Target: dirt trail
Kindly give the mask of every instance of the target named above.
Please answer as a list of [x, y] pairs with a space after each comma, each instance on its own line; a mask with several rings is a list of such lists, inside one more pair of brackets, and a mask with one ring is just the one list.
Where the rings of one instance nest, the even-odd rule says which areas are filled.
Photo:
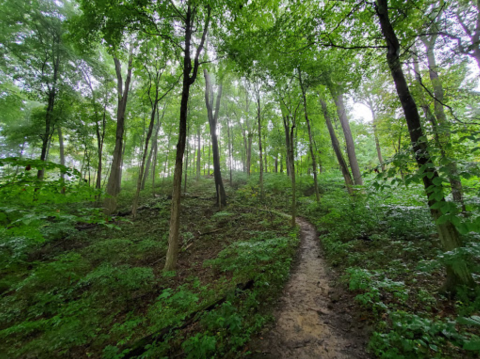
[[331, 290], [329, 283], [330, 278], [326, 271], [326, 264], [322, 256], [315, 227], [301, 218], [296, 218], [301, 230], [301, 243], [299, 253], [298, 263], [285, 287], [278, 306], [274, 313], [276, 321], [273, 327], [260, 338], [253, 342], [251, 348], [254, 358], [287, 358], [292, 359], [323, 358], [327, 359], [360, 358], [370, 358], [364, 351], [365, 343], [365, 335], [362, 324], [357, 323], [350, 313], [351, 304], [343, 303], [340, 298], [341, 294]]

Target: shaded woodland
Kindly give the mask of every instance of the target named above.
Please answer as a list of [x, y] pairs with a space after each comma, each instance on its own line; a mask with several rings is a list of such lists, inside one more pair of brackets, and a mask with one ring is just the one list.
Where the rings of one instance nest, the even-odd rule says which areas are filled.
[[299, 266], [299, 244], [306, 239], [297, 222], [313, 224], [328, 267], [330, 309], [352, 324], [341, 330], [366, 335], [358, 343], [369, 356], [383, 358], [474, 358], [480, 354], [480, 168], [480, 2], [466, 0], [401, 2], [390, 0], [361, 1], [197, 0], [1, 0], [0, 15], [0, 358], [238, 358], [262, 355], [256, 343], [274, 324], [272, 313], [292, 270]]

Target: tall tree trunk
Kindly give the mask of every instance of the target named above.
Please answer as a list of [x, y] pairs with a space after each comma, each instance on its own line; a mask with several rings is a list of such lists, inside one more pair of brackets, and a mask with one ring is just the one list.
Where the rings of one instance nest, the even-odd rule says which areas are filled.
[[252, 134], [250, 130], [247, 136], [247, 173], [249, 177], [251, 173], [251, 162], [252, 150], [253, 132]]
[[312, 162], [312, 166], [314, 181], [314, 186], [316, 201], [319, 202], [320, 198], [318, 185], [316, 157], [313, 148], [313, 139], [310, 122], [308, 116], [307, 107], [306, 90], [304, 84], [302, 80], [302, 74], [300, 69], [298, 69], [299, 77], [299, 81], [302, 92], [304, 107], [305, 118], [307, 126], [309, 139], [309, 146], [310, 154]]
[[231, 133], [230, 122], [228, 115], [227, 118], [227, 127], [228, 145], [229, 163], [228, 162], [229, 170], [229, 180], [230, 186], [233, 186], [232, 173], [232, 164], [233, 166], [232, 159], [232, 149], [233, 145], [231, 137]]
[[295, 124], [295, 120], [294, 116], [290, 122], [290, 115], [283, 115], [283, 121], [286, 141], [287, 155], [288, 160], [287, 163], [287, 167], [290, 174], [292, 190], [291, 216], [291, 226], [295, 228], [296, 220], [296, 179], [295, 175], [294, 152], [294, 131], [296, 126]]
[[197, 131], [197, 155], [196, 174], [196, 178], [198, 182], [200, 180], [201, 164], [201, 130], [200, 126], [198, 126]]
[[332, 91], [332, 96], [335, 102], [339, 119], [342, 127], [345, 138], [348, 157], [354, 180], [355, 185], [363, 185], [363, 181], [361, 175], [357, 159], [355, 150], [355, 146], [348, 119], [346, 115], [346, 110], [344, 105], [343, 96], [343, 92], [339, 91]]
[[[100, 132], [100, 127], [97, 121], [96, 124], [97, 147], [98, 162], [97, 173], [96, 185], [96, 189], [101, 189], [102, 185], [102, 181], [103, 159], [103, 151], [104, 141], [106, 129], [106, 102], [105, 102], [103, 111], [102, 122], [102, 129]], [[93, 94], [93, 89], [92, 92]]]
[[185, 196], [187, 189], [188, 171], [188, 166], [189, 148], [189, 143], [188, 139], [189, 133], [189, 126], [187, 126], [186, 143], [185, 169], [184, 180], [184, 187], [183, 191]]
[[[58, 78], [60, 67], [60, 52], [59, 50], [60, 46], [59, 41], [60, 41], [59, 37], [53, 45], [53, 76], [51, 85], [48, 85], [49, 89], [48, 94], [48, 99], [46, 112], [45, 119], [45, 131], [42, 137], [42, 146], [40, 160], [43, 161], [47, 160], [49, 144], [54, 131], [55, 121], [53, 117], [56, 98], [57, 92], [57, 86]], [[38, 170], [37, 175], [37, 179], [43, 180], [45, 172], [44, 168]]]
[[385, 171], [385, 166], [382, 155], [379, 140], [377, 128], [377, 119], [375, 110], [374, 105], [370, 100], [367, 104], [372, 114], [372, 119], [374, 138], [376, 147], [377, 155], [382, 171]]
[[[264, 172], [267, 173], [268, 173], [268, 166], [267, 157], [268, 159], [267, 150], [267, 146], [265, 149], [265, 156], [264, 154], [265, 163]], [[266, 139], [266, 135], [264, 131], [263, 136], [263, 140], [265, 144], [267, 143]]]
[[[159, 97], [159, 90], [158, 83], [155, 87], [155, 95], [154, 99], [151, 103], [151, 113], [150, 120], [147, 133], [145, 138], [143, 151], [137, 182], [136, 192], [134, 198], [132, 206], [132, 214], [133, 218], [136, 218], [139, 198], [143, 183], [145, 166], [148, 149], [151, 137], [153, 132], [158, 105]], [[144, 177], [147, 178], [148, 170]], [[150, 150], [150, 156], [153, 154]]]
[[152, 163], [152, 197], [156, 198], [155, 197], [155, 186], [156, 168], [157, 161], [158, 145], [158, 135], [153, 145], [154, 147], [154, 151]]
[[244, 147], [243, 145], [242, 157], [243, 171], [243, 172], [247, 173], [247, 159], [246, 161], [247, 153], [247, 138], [245, 130], [242, 127], [242, 134]]
[[165, 177], [166, 179], [169, 175], [169, 169], [168, 162], [169, 158], [171, 141], [170, 142], [171, 132], [171, 128], [167, 136], [168, 140], [167, 141], [167, 148], [164, 165], [164, 173], [163, 182], [165, 181]]
[[157, 123], [155, 127], [155, 131], [154, 137], [152, 141], [152, 145], [150, 151], [147, 161], [145, 171], [142, 182], [141, 190], [145, 190], [146, 181], [148, 177], [151, 165], [152, 165], [152, 157], [154, 162], [156, 159], [156, 152], [158, 148], [158, 134], [164, 117], [167, 104], [165, 104], [165, 105], [162, 112], [162, 117], [160, 118], [157, 104], [157, 108], [156, 114], [157, 118]]
[[353, 182], [352, 178], [348, 169], [348, 166], [343, 156], [339, 142], [336, 136], [335, 132], [328, 110], [326, 102], [320, 97], [320, 101], [322, 109], [327, 126], [330, 136], [333, 148], [343, 176], [345, 181], [346, 187], [349, 194], [352, 195], [353, 191], [352, 187], [354, 183]]
[[123, 154], [123, 142], [125, 123], [125, 115], [131, 79], [133, 56], [133, 47], [131, 48], [129, 58], [127, 72], [127, 76], [123, 90], [123, 82], [121, 70], [121, 62], [114, 56], [114, 60], [117, 79], [117, 95], [118, 99], [117, 110], [117, 121], [115, 145], [113, 155], [112, 166], [107, 184], [106, 191], [107, 195], [104, 202], [105, 214], [112, 214], [117, 208], [116, 197], [120, 191], [121, 169]]
[[191, 4], [188, 3], [186, 13], [184, 19], [185, 30], [183, 76], [183, 81], [180, 111], [179, 132], [179, 136], [176, 155], [173, 186], [171, 214], [169, 231], [168, 248], [164, 270], [169, 271], [173, 270], [176, 266], [179, 248], [180, 207], [181, 193], [181, 185], [183, 162], [186, 141], [187, 119], [188, 103], [190, 87], [196, 79], [199, 65], [199, 56], [203, 48], [209, 24], [211, 10], [209, 6], [207, 8], [208, 13], [205, 23], [201, 40], [196, 52], [195, 57], [192, 76], [190, 74], [192, 70], [192, 66], [190, 52], [192, 34], [194, 30], [194, 18], [197, 12], [195, 7], [192, 12]]
[[[121, 159], [118, 177], [118, 185], [117, 183], [118, 188], [118, 192], [122, 191], [121, 190], [122, 177], [124, 172], [123, 169], [125, 154], [127, 139], [127, 134], [125, 129], [123, 139], [123, 146], [122, 150]], [[136, 148], [136, 145], [134, 145], [133, 148]]]
[[[461, 247], [461, 243], [458, 232], [452, 223], [448, 220], [442, 224], [437, 221], [441, 217], [442, 213], [438, 206], [445, 206], [445, 200], [441, 186], [436, 185], [439, 179], [439, 177], [429, 153], [426, 138], [421, 127], [420, 120], [416, 104], [409, 90], [402, 68], [399, 56], [400, 52], [400, 45], [389, 18], [388, 11], [388, 0], [376, 0], [375, 7], [376, 13], [379, 19], [382, 32], [388, 46], [387, 60], [405, 116], [416, 160], [419, 167], [424, 170], [423, 181], [428, 200], [429, 207], [436, 224], [442, 246], [444, 251], [451, 251]], [[453, 266], [447, 264], [447, 280], [445, 284], [445, 289], [451, 291], [455, 291], [458, 285], [474, 286], [474, 282], [470, 271], [464, 262], [459, 261]]]
[[208, 149], [208, 153], [207, 170], [207, 175], [210, 175], [210, 169], [211, 165], [210, 167], [211, 159], [210, 161], [211, 157], [211, 145], [209, 142]]
[[214, 176], [216, 191], [216, 197], [217, 205], [221, 207], [226, 206], [226, 195], [221, 174], [220, 159], [216, 129], [218, 120], [222, 90], [222, 84], [219, 84], [215, 105], [215, 112], [213, 108], [214, 100], [213, 88], [210, 77], [206, 69], [204, 69], [204, 74], [206, 86], [205, 93], [205, 98], [209, 123], [214, 164]]
[[[62, 130], [60, 126], [57, 126], [57, 133], [59, 140], [59, 147], [60, 161], [60, 165], [65, 166], [65, 159], [64, 146], [64, 142]], [[63, 172], [61, 175], [62, 180], [63, 182], [65, 178], [65, 174]]]
[[445, 150], [451, 140], [451, 134], [450, 127], [445, 114], [443, 105], [444, 101], [444, 91], [443, 86], [438, 74], [438, 68], [436, 62], [434, 51], [436, 36], [434, 35], [428, 41], [425, 37], [421, 39], [426, 47], [430, 78], [433, 86], [435, 99], [434, 100], [434, 111], [439, 127], [433, 129], [444, 142], [440, 140], [441, 148], [440, 148], [445, 155], [447, 162], [446, 166], [448, 173], [448, 178], [452, 188], [452, 194], [454, 201], [460, 204], [464, 212], [466, 211], [463, 199], [463, 190], [461, 181], [458, 174], [458, 170], [456, 162], [452, 157], [452, 151]]
[[260, 198], [262, 202], [264, 199], [263, 176], [263, 163], [262, 142], [261, 121], [261, 110], [260, 95], [258, 91], [257, 92], [256, 96], [257, 104], [257, 118], [258, 130], [259, 152], [259, 159], [260, 173], [259, 177], [260, 193]]

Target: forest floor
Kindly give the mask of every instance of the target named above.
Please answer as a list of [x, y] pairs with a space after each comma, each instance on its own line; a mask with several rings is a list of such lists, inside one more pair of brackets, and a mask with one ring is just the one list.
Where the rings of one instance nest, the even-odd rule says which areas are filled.
[[296, 265], [284, 290], [274, 314], [275, 322], [264, 330], [265, 334], [252, 342], [253, 358], [338, 358], [369, 358], [365, 350], [367, 338], [364, 322], [360, 321], [351, 301], [343, 301], [344, 296], [340, 289], [333, 287], [333, 278], [327, 271], [327, 265], [319, 244], [317, 231], [313, 225], [301, 218], [297, 218], [297, 223], [300, 227], [301, 242]]

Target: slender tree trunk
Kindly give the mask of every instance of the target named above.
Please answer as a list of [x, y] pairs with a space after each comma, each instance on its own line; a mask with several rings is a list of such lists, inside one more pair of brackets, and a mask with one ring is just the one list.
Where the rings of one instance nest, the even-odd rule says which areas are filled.
[[310, 123], [308, 116], [307, 107], [306, 91], [302, 79], [301, 71], [302, 70], [298, 69], [299, 77], [299, 81], [302, 92], [303, 101], [304, 105], [305, 118], [307, 126], [309, 138], [309, 148], [312, 162], [312, 166], [314, 181], [314, 186], [316, 201], [319, 202], [320, 198], [318, 186], [317, 172], [317, 168], [316, 159], [313, 148], [313, 138]]
[[251, 161], [252, 149], [253, 133], [249, 132], [247, 138], [247, 173], [249, 177], [251, 173]]
[[[442, 213], [438, 206], [442, 207], [445, 203], [442, 188], [436, 185], [439, 177], [431, 158], [428, 149], [425, 136], [421, 127], [420, 120], [416, 104], [409, 90], [402, 68], [399, 56], [400, 52], [400, 45], [389, 18], [388, 11], [388, 0], [376, 0], [375, 8], [380, 24], [382, 32], [388, 46], [387, 60], [405, 116], [415, 156], [418, 166], [424, 170], [423, 180], [428, 200], [429, 207], [436, 224], [442, 246], [444, 251], [452, 251], [461, 246], [461, 242], [457, 231], [453, 224], [449, 221], [440, 224], [437, 220], [441, 217]], [[445, 289], [451, 291], [455, 291], [458, 285], [474, 286], [474, 282], [470, 271], [464, 262], [459, 261], [453, 266], [447, 265], [447, 280], [445, 285]]]
[[[202, 147], [202, 157], [205, 158], [205, 144], [203, 144]], [[203, 169], [203, 174], [205, 177], [206, 173], [206, 166], [204, 162]]]
[[167, 105], [164, 106], [161, 119], [160, 118], [158, 108], [158, 104], [157, 106], [157, 112], [156, 110], [157, 122], [154, 132], [155, 132], [152, 142], [152, 144], [145, 168], [145, 173], [142, 180], [141, 190], [145, 190], [146, 181], [148, 177], [151, 165], [152, 165], [152, 159], [156, 156], [155, 152], [157, 151], [158, 145], [157, 146], [158, 138], [158, 134], [161, 127], [161, 123], [163, 120], [165, 114], [166, 106]]
[[232, 145], [233, 147], [231, 136], [230, 121], [228, 115], [227, 117], [227, 129], [228, 143], [229, 163], [228, 162], [229, 170], [229, 180], [230, 186], [233, 186], [232, 173], [232, 149]]
[[291, 126], [289, 116], [284, 116], [283, 119], [286, 137], [287, 156], [288, 160], [287, 165], [289, 168], [292, 189], [291, 218], [291, 226], [295, 228], [296, 220], [296, 179], [295, 175], [294, 152], [294, 137], [295, 121], [293, 118]]
[[155, 186], [156, 168], [157, 161], [158, 145], [158, 135], [153, 145], [154, 146], [154, 150], [152, 168], [152, 197], [155, 197]]
[[218, 92], [216, 97], [215, 112], [213, 108], [214, 100], [213, 88], [210, 77], [206, 69], [204, 69], [204, 74], [206, 86], [205, 93], [205, 98], [208, 116], [211, 137], [214, 166], [214, 176], [217, 198], [216, 196], [217, 205], [221, 207], [226, 206], [226, 195], [221, 174], [220, 159], [216, 130], [219, 114], [220, 104], [222, 93], [222, 85], [218, 85]]
[[[121, 159], [118, 177], [118, 185], [117, 183], [118, 188], [118, 192], [122, 191], [121, 190], [122, 177], [124, 172], [123, 169], [125, 154], [126, 145], [127, 141], [127, 134], [125, 130], [123, 138], [123, 145]], [[136, 145], [134, 145], [133, 148], [136, 148]]]
[[[142, 187], [143, 179], [144, 175], [145, 165], [149, 145], [151, 137], [153, 132], [156, 114], [157, 112], [159, 94], [158, 86], [156, 86], [155, 98], [152, 103], [151, 114], [148, 129], [144, 143], [144, 146], [137, 182], [136, 192], [134, 198], [132, 206], [132, 214], [133, 218], [136, 218], [139, 198]], [[152, 154], [151, 150], [149, 154]], [[145, 178], [147, 175], [145, 173]]]
[[[60, 126], [57, 126], [57, 133], [59, 140], [59, 147], [60, 161], [60, 165], [65, 166], [65, 159], [64, 146], [64, 142], [62, 130]], [[62, 181], [65, 179], [65, 175], [63, 172], [61, 175]]]
[[168, 141], [167, 149], [166, 153], [164, 167], [164, 181], [169, 175], [169, 168], [168, 163], [170, 151], [170, 146], [171, 144], [170, 139], [171, 131], [170, 129], [168, 136], [167, 135]]
[[96, 185], [96, 189], [101, 189], [102, 185], [102, 181], [103, 159], [103, 149], [106, 127], [106, 103], [104, 106], [102, 122], [102, 129], [101, 133], [98, 122], [97, 121], [96, 126], [98, 161], [97, 174]]
[[336, 136], [334, 128], [331, 121], [326, 102], [320, 97], [320, 101], [327, 126], [330, 136], [333, 148], [343, 176], [345, 181], [346, 187], [349, 194], [352, 195], [353, 191], [352, 187], [353, 185], [353, 181], [349, 171], [348, 166], [343, 156], [339, 142]]
[[198, 182], [200, 180], [201, 164], [201, 130], [200, 126], [198, 126], [197, 131], [197, 159], [196, 174], [196, 178]]
[[188, 172], [188, 166], [189, 148], [189, 143], [188, 139], [189, 133], [189, 126], [187, 126], [186, 143], [186, 150], [185, 167], [184, 184], [184, 188], [183, 190], [185, 196], [187, 188]]
[[173, 270], [176, 266], [179, 248], [180, 207], [181, 195], [181, 185], [183, 162], [186, 140], [188, 101], [189, 97], [190, 87], [196, 79], [199, 65], [199, 56], [203, 48], [210, 19], [210, 7], [207, 7], [208, 12], [204, 27], [201, 41], [197, 49], [195, 57], [192, 77], [190, 74], [192, 70], [192, 66], [190, 54], [191, 41], [194, 22], [194, 18], [196, 14], [196, 7], [192, 12], [191, 4], [188, 3], [184, 20], [185, 30], [185, 45], [183, 71], [183, 81], [180, 111], [179, 132], [179, 136], [177, 146], [173, 186], [171, 214], [169, 231], [168, 248], [164, 270], [169, 271]]
[[246, 155], [248, 151], [247, 150], [247, 138], [245, 130], [242, 128], [243, 141], [244, 145], [242, 153], [242, 160], [243, 168], [243, 172], [247, 173], [247, 163], [246, 159], [247, 155]]
[[343, 93], [340, 91], [335, 92], [337, 93], [332, 92], [332, 95], [336, 104], [337, 112], [343, 131], [345, 138], [348, 157], [354, 180], [355, 185], [363, 185], [363, 182], [356, 155], [354, 142], [353, 139], [348, 119], [346, 115], [346, 110], [344, 104], [343, 97]]
[[275, 158], [274, 167], [275, 174], [276, 173], [278, 173], [278, 154]]
[[436, 36], [432, 36], [430, 40], [424, 38], [422, 39], [426, 48], [429, 68], [429, 74], [434, 90], [434, 112], [439, 126], [433, 129], [437, 133], [439, 137], [444, 139], [444, 141], [440, 141], [441, 149], [447, 161], [448, 178], [452, 188], [452, 194], [454, 201], [460, 204], [464, 212], [466, 212], [465, 205], [463, 199], [463, 190], [461, 181], [458, 174], [458, 170], [456, 162], [452, 157], [452, 151], [445, 150], [448, 146], [451, 140], [451, 130], [445, 114], [443, 106], [444, 100], [444, 91], [443, 86], [438, 74], [438, 68], [436, 62], [434, 51]]
[[[265, 153], [264, 151], [265, 155], [264, 154], [265, 163], [264, 172], [267, 173], [268, 173], [268, 166], [267, 157], [268, 159], [267, 151], [267, 147], [265, 147]], [[265, 131], [263, 134], [263, 140], [265, 144], [267, 143], [266, 138]]]
[[210, 175], [210, 167], [211, 167], [210, 165], [211, 161], [210, 163], [211, 155], [211, 145], [209, 142], [208, 149], [208, 153], [207, 170], [207, 175]]
[[261, 109], [260, 96], [258, 92], [257, 93], [257, 118], [258, 130], [259, 152], [259, 159], [260, 173], [259, 177], [260, 193], [260, 198], [262, 202], [264, 199], [263, 176], [263, 163], [262, 142], [261, 121]]
[[377, 155], [382, 171], [385, 171], [385, 166], [382, 155], [379, 140], [377, 128], [377, 119], [376, 114], [373, 103], [369, 102], [368, 106], [372, 114], [372, 118], [373, 128], [374, 138], [376, 147]]
[[112, 214], [117, 208], [116, 197], [120, 191], [121, 169], [123, 154], [123, 142], [125, 123], [124, 125], [126, 108], [131, 80], [133, 53], [131, 49], [128, 63], [127, 76], [125, 83], [125, 87], [123, 90], [123, 81], [121, 71], [121, 66], [120, 61], [116, 58], [114, 58], [115, 67], [117, 78], [117, 93], [118, 97], [117, 114], [117, 121], [115, 145], [113, 155], [112, 166], [108, 180], [106, 190], [107, 196], [104, 203], [105, 211], [106, 214]]

